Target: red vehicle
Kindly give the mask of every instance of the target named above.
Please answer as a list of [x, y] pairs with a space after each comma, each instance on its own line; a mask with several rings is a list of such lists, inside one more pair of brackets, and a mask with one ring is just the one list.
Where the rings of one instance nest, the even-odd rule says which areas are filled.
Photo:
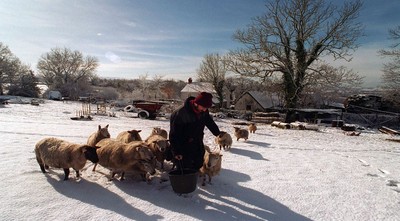
[[[133, 100], [132, 102], [132, 107], [131, 106], [131, 105], [128, 105], [125, 109], [126, 112], [137, 112], [139, 118], [148, 119], [155, 119], [157, 116], [160, 110], [163, 105], [168, 104], [168, 102], [159, 101], [139, 100]], [[135, 107], [136, 108], [132, 108], [133, 107]]]

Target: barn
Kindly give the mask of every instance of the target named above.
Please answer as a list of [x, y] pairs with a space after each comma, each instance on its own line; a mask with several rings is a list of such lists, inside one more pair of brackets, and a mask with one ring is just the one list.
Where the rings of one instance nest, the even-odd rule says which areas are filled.
[[272, 95], [272, 96], [262, 92], [256, 91], [249, 91], [244, 93], [237, 99], [237, 100], [235, 104], [235, 110], [243, 110], [255, 112], [263, 112], [273, 108], [279, 106], [279, 101], [277, 97], [277, 96]]

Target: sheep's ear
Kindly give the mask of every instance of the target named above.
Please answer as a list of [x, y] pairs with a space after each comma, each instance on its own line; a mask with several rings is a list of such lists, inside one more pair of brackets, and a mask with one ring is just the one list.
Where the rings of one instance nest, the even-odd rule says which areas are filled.
[[138, 134], [139, 133], [143, 130], [137, 130]]
[[82, 145], [81, 148], [82, 153], [85, 153], [87, 151], [87, 147], [89, 146], [85, 145]]
[[94, 148], [99, 149], [101, 147], [97, 146], [94, 146]]
[[108, 124], [104, 127], [108, 129], [109, 125], [110, 124]]
[[99, 125], [98, 128], [98, 130], [101, 130], [101, 125]]

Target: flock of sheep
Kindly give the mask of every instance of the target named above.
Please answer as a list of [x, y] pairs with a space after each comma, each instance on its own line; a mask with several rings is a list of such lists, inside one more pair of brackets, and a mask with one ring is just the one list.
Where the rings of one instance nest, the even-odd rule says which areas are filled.
[[[120, 174], [120, 180], [123, 180], [126, 172], [130, 172], [139, 173], [144, 181], [151, 182], [151, 175], [155, 175], [157, 167], [164, 171], [164, 162], [169, 160], [166, 154], [171, 151], [167, 131], [158, 127], [154, 127], [149, 137], [142, 141], [140, 134], [141, 130], [132, 130], [120, 132], [115, 139], [111, 138], [108, 130], [109, 124], [102, 128], [99, 124], [98, 130], [89, 136], [86, 144], [78, 144], [52, 137], [40, 140], [35, 146], [35, 152], [36, 158], [42, 172], [45, 173], [49, 167], [60, 168], [64, 169], [64, 181], [69, 179], [70, 168], [74, 169], [76, 173], [76, 177], [80, 177], [79, 171], [83, 169], [88, 160], [94, 163], [93, 172], [98, 164], [110, 170], [110, 181], [116, 174]], [[221, 134], [215, 138], [215, 142], [219, 145], [220, 151], [211, 151], [209, 147], [205, 145], [204, 165], [199, 169], [199, 175], [203, 177], [202, 186], [206, 184], [206, 176], [211, 184], [211, 177], [218, 175], [221, 169], [222, 155], [220, 153], [221, 149], [229, 150], [232, 144], [232, 138], [228, 132], [221, 131]], [[247, 141], [249, 133], [254, 133], [257, 128], [254, 124], [250, 124], [248, 130], [234, 127], [235, 131], [234, 134], [238, 141], [241, 138]]]

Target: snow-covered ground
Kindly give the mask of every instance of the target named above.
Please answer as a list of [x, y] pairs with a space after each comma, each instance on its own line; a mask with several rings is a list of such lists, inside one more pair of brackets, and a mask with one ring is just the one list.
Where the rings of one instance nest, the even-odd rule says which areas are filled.
[[[347, 136], [339, 128], [321, 127], [319, 131], [303, 130], [286, 130], [259, 124], [255, 134], [251, 134], [248, 140], [234, 140], [230, 151], [223, 151], [222, 172], [214, 178], [211, 185], [199, 186], [193, 193], [181, 195], [174, 193], [169, 182], [160, 182], [161, 177], [168, 178], [167, 172], [159, 172], [150, 184], [141, 181], [139, 177], [131, 175], [125, 181], [108, 181], [108, 170], [99, 166], [96, 172], [92, 172], [92, 163], [88, 162], [82, 172], [81, 179], [76, 179], [72, 169], [69, 181], [63, 181], [64, 172], [60, 169], [53, 169], [47, 174], [42, 173], [36, 161], [33, 149], [36, 142], [45, 137], [55, 137], [78, 143], [85, 143], [89, 135], [97, 130], [98, 125], [104, 126], [108, 124], [112, 138], [123, 130], [140, 129], [142, 138], [147, 137], [153, 127], [158, 126], [169, 130], [169, 123], [168, 119], [146, 120], [122, 117], [94, 116], [93, 121], [76, 121], [69, 119], [81, 108], [81, 104], [72, 102], [46, 101], [38, 106], [27, 104], [10, 104], [0, 107], [0, 173], [2, 177], [0, 184], [0, 220], [219, 220], [364, 220], [400, 220], [400, 143], [385, 140], [391, 136], [372, 130], [362, 131], [361, 136]], [[233, 119], [216, 119], [218, 127], [233, 134]], [[206, 128], [205, 143], [215, 149], [214, 138]]]

